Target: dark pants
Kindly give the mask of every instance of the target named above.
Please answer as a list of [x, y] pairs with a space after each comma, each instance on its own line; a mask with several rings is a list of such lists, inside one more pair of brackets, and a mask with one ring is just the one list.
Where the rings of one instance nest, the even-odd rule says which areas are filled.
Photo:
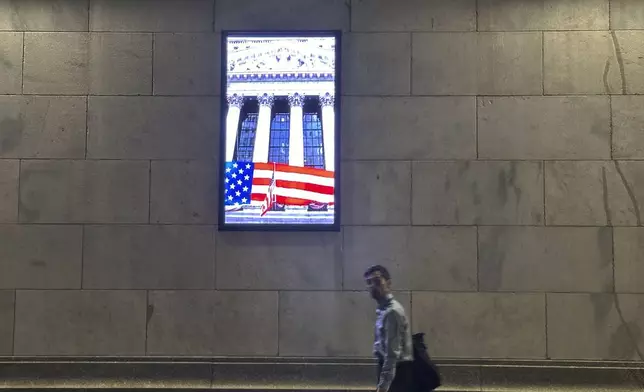
[[[405, 361], [403, 362], [398, 362], [396, 368], [394, 379], [390, 387], [389, 392], [410, 392], [414, 391], [413, 368], [413, 362], [409, 361]], [[380, 374], [382, 369], [383, 363], [382, 359], [378, 358], [378, 380], [379, 382]]]

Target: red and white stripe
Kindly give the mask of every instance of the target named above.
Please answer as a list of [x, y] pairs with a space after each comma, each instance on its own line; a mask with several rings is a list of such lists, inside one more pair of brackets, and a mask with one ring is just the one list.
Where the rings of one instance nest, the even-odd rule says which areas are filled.
[[315, 202], [333, 205], [335, 201], [334, 197], [335, 177], [334, 172], [316, 168], [304, 167], [296, 167], [283, 164], [263, 163], [255, 163], [251, 194], [251, 200], [264, 202], [273, 174], [273, 168], [275, 168], [275, 182], [273, 192], [274, 202], [285, 205], [307, 205]]

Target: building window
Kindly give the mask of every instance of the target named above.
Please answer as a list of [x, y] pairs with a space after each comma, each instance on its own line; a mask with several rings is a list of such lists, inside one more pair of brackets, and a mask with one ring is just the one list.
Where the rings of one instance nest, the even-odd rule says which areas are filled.
[[269, 151], [268, 161], [270, 162], [287, 164], [289, 161], [289, 139], [290, 117], [289, 113], [276, 113], [271, 123]]
[[248, 113], [245, 117], [241, 125], [241, 129], [238, 135], [236, 153], [236, 161], [246, 161], [251, 162], [253, 159], [253, 155], [258, 117], [258, 113]]
[[305, 113], [303, 118], [304, 146], [304, 165], [308, 167], [324, 168], [324, 156], [322, 126], [320, 116], [316, 113]]

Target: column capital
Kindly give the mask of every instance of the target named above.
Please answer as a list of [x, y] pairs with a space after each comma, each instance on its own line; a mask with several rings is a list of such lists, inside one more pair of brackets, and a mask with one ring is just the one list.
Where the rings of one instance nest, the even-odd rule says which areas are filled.
[[244, 97], [240, 94], [235, 93], [227, 96], [227, 101], [230, 106], [232, 106], [240, 108], [243, 106], [244, 101]]
[[327, 92], [328, 93], [320, 94], [319, 100], [320, 98], [320, 105], [323, 106], [333, 106], [334, 104], [334, 96], [331, 94]]
[[302, 107], [304, 103], [304, 95], [303, 95], [299, 93], [295, 93], [291, 94], [288, 94], [288, 101], [290, 106], [293, 107]]
[[272, 107], [274, 100], [274, 95], [265, 93], [263, 94], [258, 95], [258, 101], [260, 106]]

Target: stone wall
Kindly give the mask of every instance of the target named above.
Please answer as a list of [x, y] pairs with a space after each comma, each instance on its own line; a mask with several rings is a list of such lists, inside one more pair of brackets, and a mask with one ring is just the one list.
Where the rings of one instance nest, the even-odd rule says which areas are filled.
[[[410, 311], [414, 330], [427, 332], [433, 356], [455, 358], [637, 359], [644, 346], [644, 230], [641, 226], [644, 203], [644, 20], [642, 0], [391, 0], [0, 0], [0, 299], [0, 355], [70, 355], [369, 356], [373, 305], [363, 289], [361, 274], [367, 265], [381, 262], [391, 267], [399, 297]], [[216, 231], [216, 161], [219, 127], [219, 30], [247, 28], [343, 29], [344, 33], [343, 82], [343, 228], [341, 233], [220, 233]]]

